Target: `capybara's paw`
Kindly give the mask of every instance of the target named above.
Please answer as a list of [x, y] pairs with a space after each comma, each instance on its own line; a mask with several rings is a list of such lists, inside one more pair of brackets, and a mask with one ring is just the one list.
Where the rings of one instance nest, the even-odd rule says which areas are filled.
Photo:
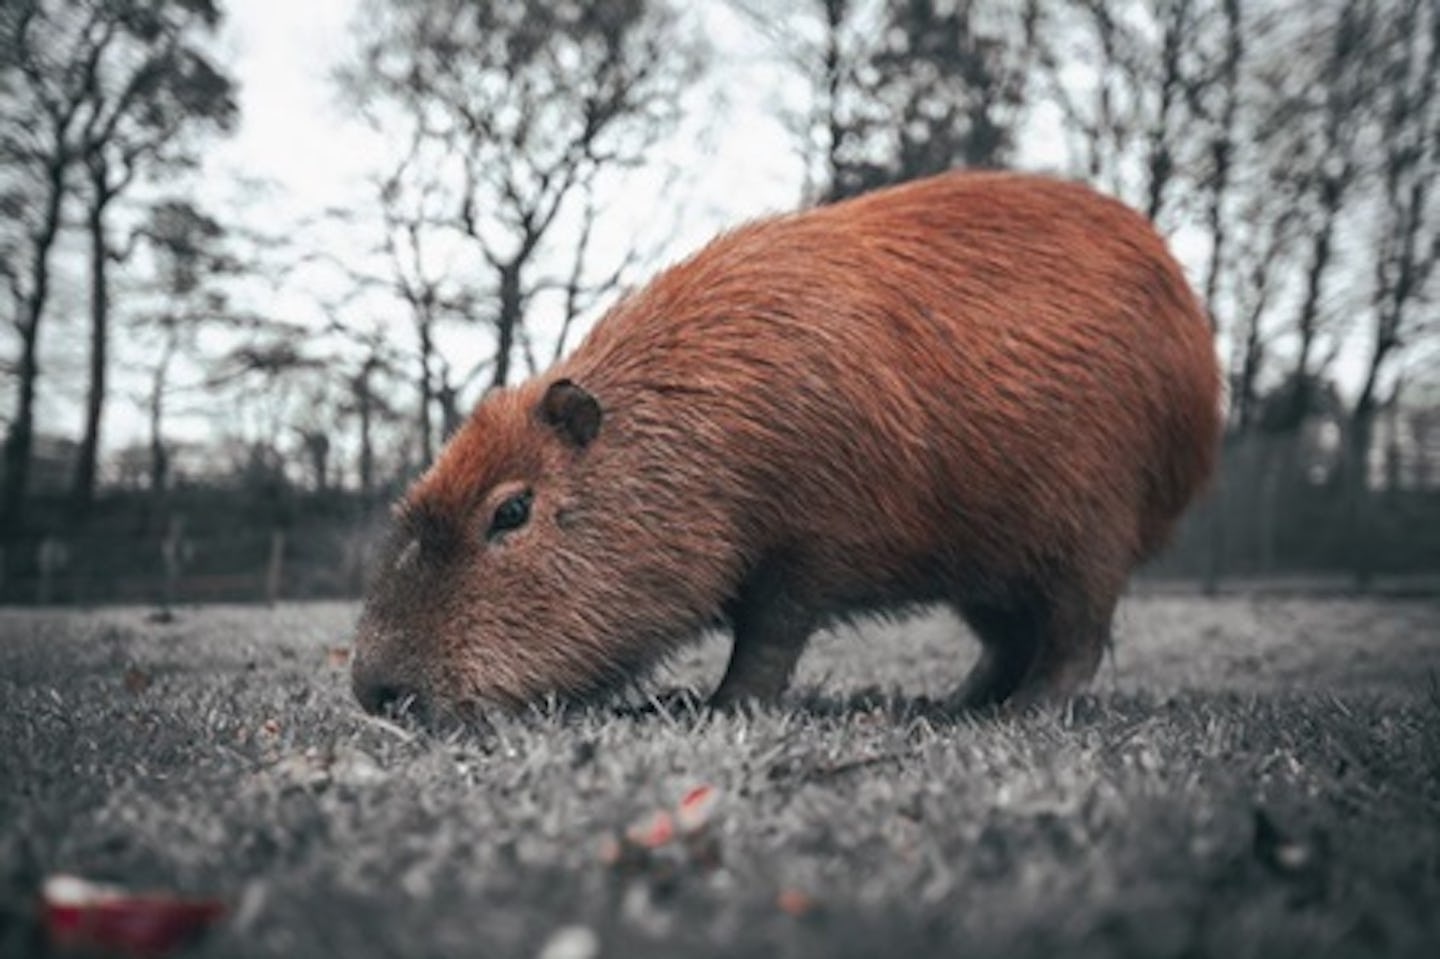
[[740, 712], [767, 707], [776, 704], [780, 697], [780, 690], [767, 690], [723, 684], [709, 698], [707, 705], [711, 710], [722, 712]]

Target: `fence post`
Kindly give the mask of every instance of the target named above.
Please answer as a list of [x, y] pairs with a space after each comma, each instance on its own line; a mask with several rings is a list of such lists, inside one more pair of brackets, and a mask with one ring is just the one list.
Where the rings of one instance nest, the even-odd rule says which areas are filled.
[[265, 579], [265, 597], [267, 604], [274, 605], [279, 597], [285, 539], [285, 532], [279, 528], [272, 531], [270, 550]]
[[172, 609], [178, 598], [178, 583], [187, 554], [186, 544], [183, 537], [184, 518], [180, 516], [171, 518], [167, 526], [165, 538], [161, 542], [163, 573], [161, 611], [167, 617], [173, 615]]
[[52, 602], [55, 573], [61, 572], [68, 562], [68, 549], [63, 541], [52, 535], [46, 535], [39, 544], [37, 562], [39, 577], [37, 589], [37, 602], [42, 605]]

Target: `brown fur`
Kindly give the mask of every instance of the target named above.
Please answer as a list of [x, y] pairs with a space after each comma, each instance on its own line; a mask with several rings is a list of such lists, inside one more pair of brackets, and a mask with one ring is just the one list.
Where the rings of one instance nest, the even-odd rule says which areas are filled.
[[[1207, 324], [1177, 265], [1148, 223], [1127, 208], [1074, 183], [1007, 173], [956, 173], [919, 181], [814, 210], [755, 222], [725, 234], [612, 309], [568, 359], [542, 376], [486, 397], [403, 501], [395, 557], [369, 598], [358, 638], [355, 685], [369, 707], [406, 693], [443, 708], [484, 700], [516, 705], [547, 695], [582, 696], [630, 679], [720, 618], [733, 624], [737, 641], [717, 700], [778, 695], [809, 634], [834, 619], [937, 601], [952, 604], [980, 635], [985, 652], [964, 690], [973, 704], [1067, 693], [1092, 676], [1108, 638], [1112, 609], [1131, 568], [1157, 548], [1212, 467], [1218, 430], [1218, 373]], [[576, 441], [554, 424], [549, 387], [567, 379], [599, 403], [594, 441]], [[483, 535], [500, 500], [527, 486], [534, 493], [531, 522], [491, 544]]]

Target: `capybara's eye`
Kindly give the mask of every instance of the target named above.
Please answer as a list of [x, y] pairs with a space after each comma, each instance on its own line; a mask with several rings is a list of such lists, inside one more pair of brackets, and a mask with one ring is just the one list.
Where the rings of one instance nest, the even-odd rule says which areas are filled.
[[497, 507], [486, 535], [487, 539], [492, 539], [505, 532], [517, 528], [525, 524], [529, 518], [532, 495], [531, 491], [525, 490], [508, 497]]

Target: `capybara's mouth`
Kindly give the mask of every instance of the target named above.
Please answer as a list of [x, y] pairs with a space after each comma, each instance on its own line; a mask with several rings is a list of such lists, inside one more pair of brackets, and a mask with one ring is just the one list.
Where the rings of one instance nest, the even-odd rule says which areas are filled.
[[493, 725], [492, 720], [496, 713], [504, 711], [495, 704], [472, 699], [450, 701], [437, 699], [411, 692], [375, 710], [364, 704], [366, 712], [384, 724], [392, 724], [401, 730], [416, 731], [442, 736], [454, 733], [485, 731]]

